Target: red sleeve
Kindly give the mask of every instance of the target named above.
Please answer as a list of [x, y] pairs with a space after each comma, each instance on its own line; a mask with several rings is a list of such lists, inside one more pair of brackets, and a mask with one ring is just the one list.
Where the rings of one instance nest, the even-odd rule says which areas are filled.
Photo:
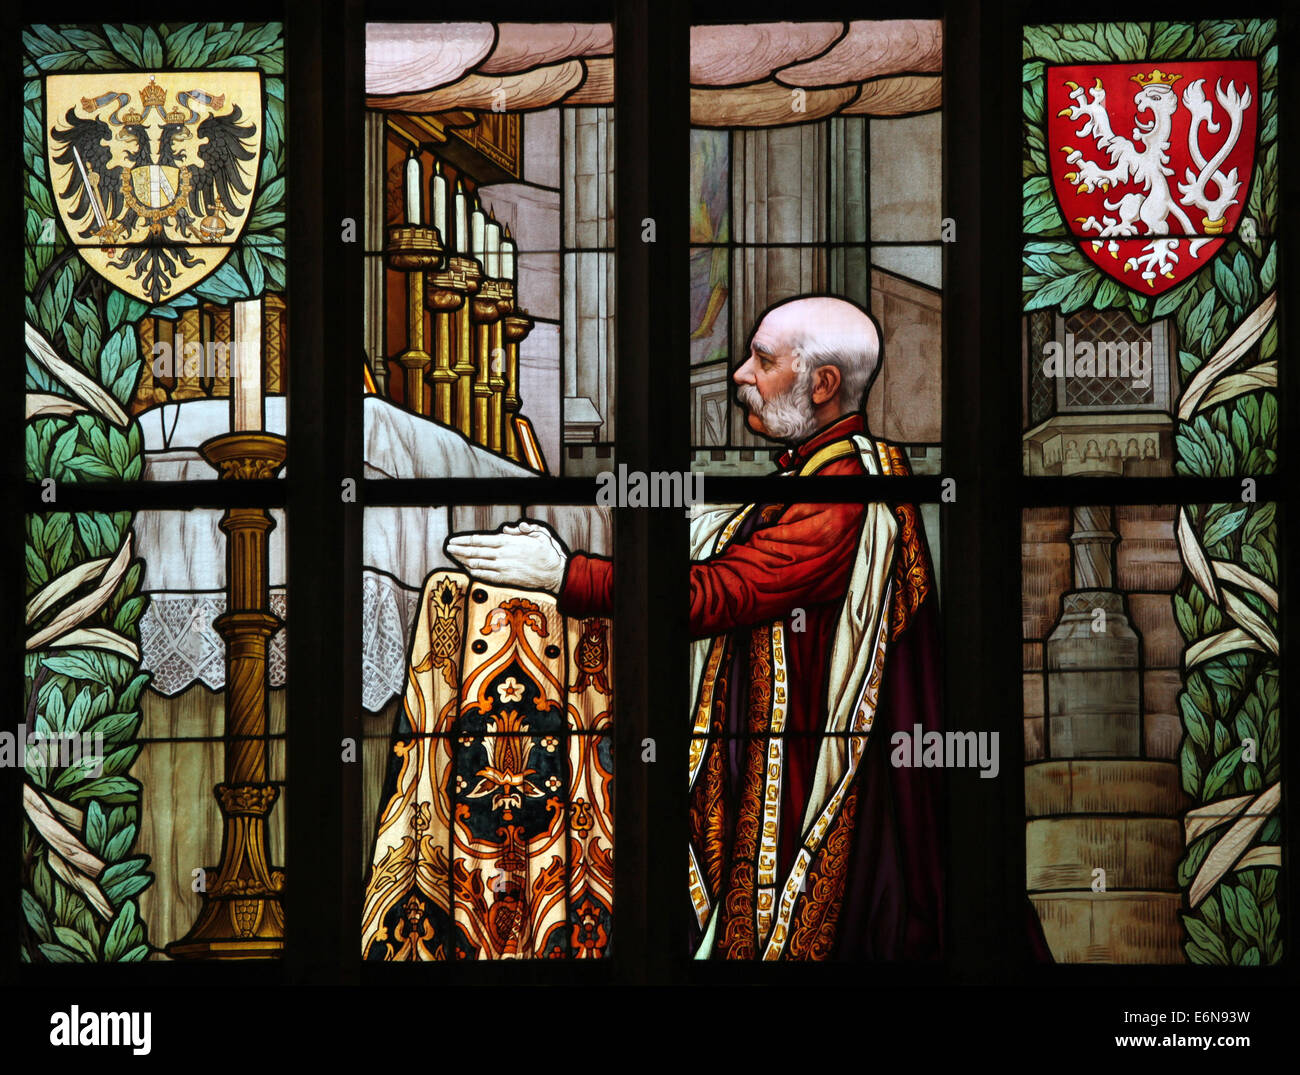
[[706, 637], [739, 627], [782, 619], [793, 609], [841, 599], [846, 592], [857, 551], [857, 539], [865, 509], [862, 504], [799, 504], [788, 506], [774, 525], [755, 531], [747, 540], [730, 545], [719, 555], [690, 565], [690, 632], [693, 638]]
[[569, 558], [556, 605], [561, 613], [572, 616], [611, 616], [613, 612], [613, 566], [612, 561], [582, 553], [574, 553]]
[[[693, 638], [708, 637], [734, 628], [781, 619], [793, 609], [842, 599], [847, 589], [857, 551], [857, 540], [865, 509], [860, 503], [791, 504], [773, 525], [756, 531], [746, 541], [733, 543], [719, 555], [690, 565], [690, 633]], [[557, 601], [560, 612], [573, 616], [613, 616], [613, 565], [611, 560], [576, 552], [570, 556]], [[827, 466], [822, 473], [861, 473], [861, 465], [846, 459]]]

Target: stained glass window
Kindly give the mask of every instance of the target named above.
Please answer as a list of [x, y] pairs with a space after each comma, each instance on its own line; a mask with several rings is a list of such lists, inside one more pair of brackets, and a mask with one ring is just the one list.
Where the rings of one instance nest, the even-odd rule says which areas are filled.
[[[282, 26], [276, 23], [32, 25], [23, 31], [26, 470], [43, 510], [26, 515], [26, 653], [24, 764], [21, 958], [30, 964], [277, 957], [283, 952], [286, 523], [275, 478], [284, 466], [288, 367], [285, 223], [286, 156]], [[253, 485], [237, 504], [231, 481]]]
[[1024, 173], [1024, 464], [1026, 474], [1226, 475], [1271, 473], [1276, 465], [1277, 106], [1275, 24], [1258, 20], [1247, 23], [1133, 23], [1118, 27], [1027, 27], [1025, 31], [1023, 159]]
[[[1026, 769], [1026, 881], [1041, 932], [1040, 958], [1059, 962], [1269, 964], [1281, 959], [1278, 525], [1276, 503], [1257, 496], [1254, 477], [1271, 474], [1278, 464], [1278, 128], [1276, 23], [1265, 19], [1024, 27], [1023, 467], [1044, 482], [1078, 476], [1115, 480], [1095, 501], [1076, 491], [1022, 513], [1022, 568]], [[1122, 488], [1133, 477], [1162, 479], [1141, 495]], [[1204, 481], [1248, 477], [1212, 492]]]
[[[1286, 528], [1285, 226], [1287, 17], [1275, 3], [1248, 17], [1085, 13], [941, 2], [858, 12], [646, 3], [421, 11], [372, 0], [227, 21], [221, 12], [65, 12], [9, 34], [23, 280], [10, 282], [11, 325], [23, 318], [24, 415], [9, 422], [13, 495], [4, 606], [23, 642], [23, 695], [0, 739], [0, 839], [15, 855], [4, 972], [49, 1044], [100, 1044], [142, 1027], [73, 992], [103, 984], [103, 1007], [155, 1013], [155, 1038], [226, 1041], [257, 1063], [250, 1025], [291, 1041], [299, 1009], [324, 1026], [329, 1006], [261, 1002], [248, 985], [521, 985], [1017, 984], [1035, 989], [1021, 1004], [978, 990], [945, 1021], [1015, 1010], [1014, 1040], [1170, 1030], [1120, 988], [1285, 978], [1290, 836], [1283, 817]], [[440, 1041], [501, 1040], [501, 1005], [459, 1004], [440, 1020], [418, 999], [346, 1025], [374, 1039], [399, 1008]], [[872, 1025], [961, 1032], [901, 991], [898, 1011], [873, 999]], [[1095, 1018], [1040, 986], [1102, 981]], [[220, 984], [238, 1004], [196, 1003], [192, 985]]]
[[[529, 496], [552, 496], [551, 479], [594, 475], [614, 465], [615, 415], [613, 27], [608, 24], [370, 23], [366, 32], [365, 464], [373, 478], [539, 478]], [[607, 958], [613, 938], [613, 671], [609, 620], [561, 606], [556, 585], [508, 573], [497, 577], [453, 544], [504, 541], [524, 525], [564, 546], [612, 554], [613, 513], [556, 500], [511, 505], [410, 506], [403, 498], [390, 506], [369, 502], [364, 527], [362, 719], [364, 831], [374, 835], [365, 850], [360, 950], [367, 962]]]
[[763, 474], [770, 470], [764, 444], [729, 402], [732, 374], [744, 360], [747, 341], [763, 311], [782, 299], [822, 292], [854, 301], [878, 319], [889, 361], [881, 366], [866, 406], [871, 427], [906, 448], [916, 473], [939, 473], [941, 424], [942, 278], [941, 28], [937, 21], [882, 22], [702, 25], [692, 28], [690, 221], [692, 446], [694, 466], [709, 473]]
[[374, 831], [373, 852], [368, 856], [361, 947], [367, 960], [606, 959], [613, 941], [613, 679], [608, 620], [559, 608], [555, 596], [524, 584], [490, 585], [467, 573], [444, 547], [453, 535], [489, 533], [525, 520], [549, 526], [565, 545], [607, 555], [612, 549], [612, 515], [600, 508], [501, 505], [446, 508], [374, 507], [367, 509], [365, 533], [364, 775], [365, 831]]

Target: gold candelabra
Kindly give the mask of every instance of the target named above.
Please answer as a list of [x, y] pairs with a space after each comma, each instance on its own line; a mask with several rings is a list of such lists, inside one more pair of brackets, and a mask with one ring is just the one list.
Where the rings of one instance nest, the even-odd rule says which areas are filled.
[[[407, 224], [389, 226], [386, 252], [389, 266], [407, 275], [406, 346], [396, 359], [403, 369], [406, 408], [454, 429], [479, 446], [522, 462], [522, 450], [516, 428], [521, 402], [519, 391], [519, 344], [530, 332], [535, 322], [516, 307], [514, 280], [488, 277], [479, 259], [461, 256], [447, 256], [436, 228]], [[424, 311], [432, 315], [432, 341], [426, 338]]]
[[494, 431], [491, 424], [493, 387], [491, 371], [494, 329], [500, 317], [501, 281], [487, 278], [481, 283], [479, 291], [473, 300], [471, 314], [476, 330], [477, 358], [473, 388], [474, 407], [473, 440], [483, 446], [498, 452], [500, 447], [500, 428]]
[[407, 274], [407, 349], [397, 358], [405, 373], [404, 384], [407, 407], [416, 413], [426, 413], [424, 402], [425, 373], [432, 359], [426, 348], [424, 316], [425, 304], [425, 271], [436, 268], [443, 260], [444, 250], [437, 228], [406, 224], [389, 226], [387, 254], [389, 266]]

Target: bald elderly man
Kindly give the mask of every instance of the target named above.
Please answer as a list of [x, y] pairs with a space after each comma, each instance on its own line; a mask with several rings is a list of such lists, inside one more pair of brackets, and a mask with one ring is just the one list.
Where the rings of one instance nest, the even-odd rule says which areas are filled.
[[[892, 733], [940, 730], [934, 584], [922, 530], [914, 507], [856, 503], [771, 503], [698, 510], [692, 519], [688, 618], [692, 649], [689, 886], [694, 957], [782, 960], [939, 958], [942, 945], [942, 884], [938, 837], [939, 789], [936, 770], [889, 766]], [[832, 296], [807, 296], [776, 304], [760, 319], [733, 379], [751, 431], [786, 446], [776, 461], [780, 474], [834, 476], [907, 474], [902, 451], [870, 437], [862, 410], [880, 361], [880, 334], [872, 318], [855, 304]], [[567, 616], [614, 616], [612, 561], [568, 550], [548, 526], [523, 520], [496, 533], [454, 535], [446, 544], [447, 553], [483, 581], [549, 591]]]

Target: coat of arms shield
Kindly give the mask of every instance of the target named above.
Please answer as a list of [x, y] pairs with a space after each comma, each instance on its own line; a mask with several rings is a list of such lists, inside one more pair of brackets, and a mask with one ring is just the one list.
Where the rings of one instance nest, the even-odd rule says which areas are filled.
[[63, 75], [48, 75], [45, 84], [45, 143], [50, 184], [64, 228], [83, 259], [111, 283], [143, 301], [161, 304], [199, 282], [220, 267], [247, 224], [256, 192], [263, 138], [262, 75], [254, 70], [201, 70]]
[[1225, 238], [1237, 229], [1250, 190], [1255, 154], [1259, 91], [1255, 61], [1191, 61], [1049, 66], [1046, 73], [1049, 163], [1054, 188], [1066, 223], [1086, 257], [1124, 285], [1147, 294], [1158, 294], [1180, 283], [1211, 262]]

